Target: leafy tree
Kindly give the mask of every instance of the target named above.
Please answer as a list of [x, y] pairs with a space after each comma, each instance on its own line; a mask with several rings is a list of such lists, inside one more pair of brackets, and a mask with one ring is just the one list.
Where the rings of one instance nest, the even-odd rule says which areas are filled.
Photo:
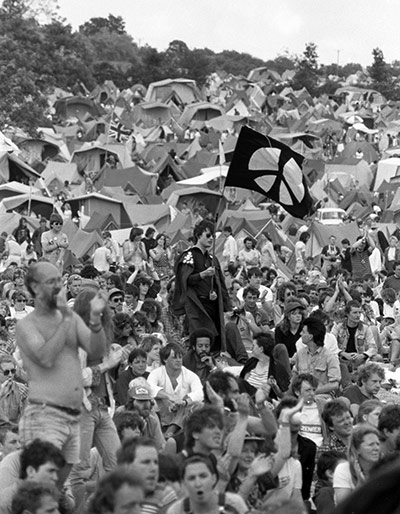
[[294, 77], [292, 85], [295, 90], [305, 87], [312, 96], [316, 95], [318, 84], [318, 59], [317, 48], [314, 43], [307, 43], [302, 56], [298, 60], [296, 67], [296, 73]]
[[374, 83], [382, 84], [390, 80], [389, 66], [386, 64], [382, 50], [378, 48], [374, 48], [372, 52], [373, 57], [373, 61], [372, 65], [368, 69], [369, 73]]
[[373, 80], [372, 87], [383, 94], [388, 99], [397, 99], [399, 96], [399, 91], [394, 82], [391, 73], [390, 66], [385, 61], [382, 49], [376, 48], [372, 50], [373, 59], [373, 63], [368, 69], [370, 76]]
[[277, 72], [281, 75], [287, 70], [292, 70], [296, 68], [296, 63], [295, 58], [288, 55], [279, 55], [274, 59], [266, 62], [266, 66], [271, 69], [275, 70]]
[[108, 17], [109, 18], [97, 17], [92, 18], [79, 27], [79, 31], [87, 36], [91, 36], [98, 33], [103, 31], [105, 29], [110, 32], [114, 32], [120, 35], [126, 34], [125, 26], [125, 22], [121, 16], [114, 16], [110, 13]]

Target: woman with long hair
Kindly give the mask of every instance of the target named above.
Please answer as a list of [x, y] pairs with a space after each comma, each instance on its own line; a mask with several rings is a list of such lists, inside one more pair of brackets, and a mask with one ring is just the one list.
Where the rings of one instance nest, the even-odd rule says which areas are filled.
[[353, 430], [348, 451], [348, 461], [338, 464], [334, 472], [333, 483], [335, 502], [336, 505], [345, 499], [355, 488], [360, 486], [368, 479], [370, 471], [380, 458], [381, 451], [379, 433], [377, 429], [371, 426], [365, 425], [360, 425]]
[[383, 408], [383, 404], [378, 400], [373, 399], [369, 400], [366, 400], [361, 403], [359, 407], [358, 413], [355, 420], [358, 425], [362, 425], [360, 424], [371, 426], [377, 429], [378, 428], [379, 416]]
[[171, 272], [171, 267], [170, 263], [171, 259], [171, 250], [166, 244], [166, 238], [165, 234], [161, 233], [156, 236], [157, 246], [149, 250], [149, 254], [152, 260], [153, 260], [154, 268], [158, 275], [169, 275]]
[[[86, 494], [86, 485], [90, 472], [90, 463], [91, 449], [94, 445], [99, 452], [102, 459], [104, 469], [107, 473], [116, 467], [116, 453], [121, 444], [114, 424], [108, 410], [108, 406], [113, 404], [112, 387], [107, 372], [120, 364], [123, 357], [122, 349], [114, 350], [111, 346], [113, 335], [113, 327], [110, 308], [106, 305], [101, 321], [104, 330], [107, 337], [108, 346], [107, 353], [102, 359], [89, 360], [85, 351], [79, 350], [83, 369], [82, 373], [85, 390], [82, 411], [80, 419], [80, 462], [74, 465], [70, 475], [71, 484], [76, 501], [77, 512], [83, 506]], [[75, 300], [74, 309], [88, 326], [90, 321], [90, 302], [96, 296], [97, 292], [94, 288], [86, 288], [79, 293]]]
[[162, 323], [160, 319], [162, 313], [160, 304], [156, 301], [148, 298], [144, 300], [140, 310], [146, 314], [148, 322], [149, 322], [150, 328], [151, 333], [157, 332], [158, 333], [164, 333], [164, 328]]
[[288, 390], [290, 382], [290, 367], [288, 354], [286, 348], [282, 344], [276, 345], [272, 334], [259, 334], [254, 339], [252, 352], [249, 359], [244, 366], [240, 375], [244, 382], [242, 384], [247, 393], [254, 397], [257, 389], [271, 389], [272, 397], [276, 399], [284, 392]]
[[275, 343], [285, 345], [291, 359], [296, 352], [296, 343], [301, 337], [301, 332], [303, 327], [304, 315], [304, 306], [298, 298], [292, 297], [285, 303], [283, 320], [275, 327]]
[[142, 240], [143, 232], [141, 228], [137, 227], [133, 227], [130, 232], [128, 240], [124, 241], [123, 246], [123, 255], [125, 263], [129, 265], [133, 264], [137, 270], [143, 269], [144, 265], [147, 260], [147, 254], [145, 246]]

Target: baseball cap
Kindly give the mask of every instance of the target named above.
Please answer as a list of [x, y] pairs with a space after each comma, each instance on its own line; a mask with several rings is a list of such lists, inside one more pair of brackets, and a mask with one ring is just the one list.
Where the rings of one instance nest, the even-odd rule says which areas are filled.
[[124, 298], [125, 294], [122, 290], [121, 290], [117, 288], [112, 288], [109, 292], [109, 298], [112, 298], [114, 295], [119, 294], [123, 296]]
[[142, 383], [143, 384], [135, 385], [131, 386], [128, 391], [128, 396], [131, 398], [138, 400], [153, 400], [153, 397], [151, 392], [150, 387]]

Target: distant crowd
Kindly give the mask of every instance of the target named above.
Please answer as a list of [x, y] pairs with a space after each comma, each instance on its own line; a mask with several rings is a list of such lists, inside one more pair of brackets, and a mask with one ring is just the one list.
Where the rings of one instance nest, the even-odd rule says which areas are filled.
[[[1, 233], [0, 308], [0, 514], [53, 513], [133, 514], [231, 512], [313, 512], [327, 514], [347, 505], [359, 490], [374, 494], [374, 478], [385, 474], [399, 460], [400, 402], [392, 376], [400, 366], [400, 244], [394, 233], [383, 250], [374, 223], [366, 221], [355, 241], [331, 237], [318, 256], [307, 255], [310, 232], [306, 225], [299, 230], [293, 252], [294, 273], [284, 277], [282, 264], [289, 261], [291, 250], [274, 243], [271, 233], [239, 239], [228, 224], [222, 228], [223, 246], [220, 260], [214, 254], [215, 227], [211, 220], [198, 212], [189, 246], [172, 246], [168, 235], [134, 226], [121, 246], [107, 230], [102, 233], [102, 245], [81, 262], [65, 268], [64, 255], [70, 244], [63, 228], [65, 218], [55, 213], [40, 220], [40, 227], [31, 234], [24, 217], [11, 234]], [[397, 498], [397, 489], [385, 493]]]

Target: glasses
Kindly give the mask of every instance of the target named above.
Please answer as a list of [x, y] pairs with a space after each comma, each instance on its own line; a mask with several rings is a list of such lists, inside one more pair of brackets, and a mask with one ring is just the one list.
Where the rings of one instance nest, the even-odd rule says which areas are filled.
[[143, 326], [144, 326], [144, 323], [136, 322], [134, 322], [133, 325], [133, 327], [138, 328], [136, 327]]
[[59, 222], [58, 222], [54, 222], [53, 221], [52, 226], [61, 226], [64, 224]]
[[123, 302], [123, 298], [121, 297], [115, 297], [114, 299], [113, 297], [111, 301], [115, 303], [121, 303]]
[[26, 299], [22, 298], [14, 300], [19, 303], [26, 303], [27, 301]]
[[16, 374], [16, 368], [12, 369], [10, 369], [4, 370], [2, 371], [5, 376], [7, 376], [11, 374], [14, 375]]

